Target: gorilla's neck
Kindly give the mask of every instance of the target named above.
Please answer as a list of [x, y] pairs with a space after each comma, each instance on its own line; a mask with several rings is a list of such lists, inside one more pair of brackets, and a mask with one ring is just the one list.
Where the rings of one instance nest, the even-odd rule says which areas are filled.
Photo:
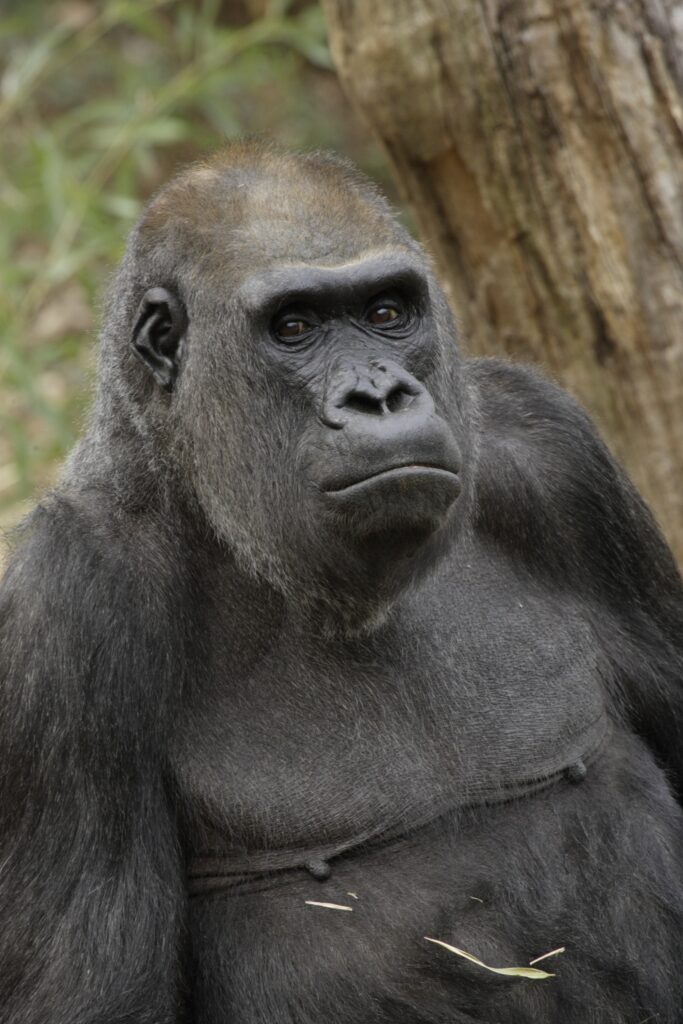
[[163, 517], [177, 533], [176, 521], [187, 502], [182, 500], [181, 491], [159, 444], [159, 438], [153, 434], [125, 391], [101, 386], [86, 431], [66, 462], [61, 481], [62, 487], [80, 489], [97, 489], [111, 496], [122, 512], [145, 512]]
[[[226, 608], [239, 608], [238, 621], [242, 621], [249, 606], [254, 620], [262, 627], [265, 619], [281, 628], [322, 638], [363, 636], [373, 634], [442, 561], [454, 542], [456, 530], [452, 529], [441, 536], [422, 543], [400, 544], [395, 540], [376, 538], [355, 551], [340, 545], [329, 560], [320, 559], [319, 565], [309, 551], [306, 563], [294, 568], [290, 576], [283, 577], [281, 572], [270, 574], [267, 563], [214, 537], [207, 557], [206, 534], [197, 553], [206, 563], [192, 566], [201, 579], [203, 589], [216, 595]], [[187, 547], [193, 546], [188, 536]], [[189, 527], [196, 530], [196, 522]]]

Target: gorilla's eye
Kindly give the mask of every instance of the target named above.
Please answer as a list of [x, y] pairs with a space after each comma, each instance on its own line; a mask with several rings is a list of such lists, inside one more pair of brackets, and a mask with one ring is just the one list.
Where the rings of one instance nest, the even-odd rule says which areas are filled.
[[286, 344], [296, 343], [304, 339], [313, 329], [313, 325], [308, 321], [292, 315], [288, 315], [280, 318], [274, 322], [272, 330], [275, 337], [280, 341]]
[[383, 302], [377, 304], [370, 309], [366, 315], [366, 320], [372, 325], [381, 327], [386, 326], [397, 326], [404, 318], [403, 311], [399, 305], [393, 302]]

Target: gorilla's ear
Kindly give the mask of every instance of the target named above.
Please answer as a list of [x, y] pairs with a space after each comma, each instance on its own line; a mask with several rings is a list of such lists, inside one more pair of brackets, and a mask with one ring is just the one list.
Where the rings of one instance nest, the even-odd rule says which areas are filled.
[[147, 367], [160, 387], [168, 392], [172, 391], [177, 373], [182, 344], [188, 324], [188, 319], [184, 306], [177, 296], [165, 288], [159, 287], [146, 290], [138, 309], [131, 337], [131, 346], [136, 355]]

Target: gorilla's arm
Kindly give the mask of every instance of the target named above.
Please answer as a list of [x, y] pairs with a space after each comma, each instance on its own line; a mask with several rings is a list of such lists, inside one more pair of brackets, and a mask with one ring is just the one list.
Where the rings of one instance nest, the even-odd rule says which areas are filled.
[[13, 557], [0, 591], [0, 742], [3, 768], [0, 780], [0, 1020], [5, 1024], [162, 1024], [178, 1020], [178, 956], [181, 925], [181, 882], [172, 815], [162, 774], [163, 746], [175, 657], [163, 607], [169, 599], [163, 554], [148, 545], [143, 533], [104, 515], [102, 497], [52, 500], [33, 514], [25, 539]]
[[683, 583], [672, 556], [647, 507], [597, 435], [588, 417], [567, 394], [527, 369], [490, 360], [470, 363], [480, 408], [482, 441], [477, 490], [477, 520], [483, 532], [538, 574], [581, 595], [612, 670], [616, 694], [635, 728], [651, 745], [667, 769], [679, 795], [683, 799]]

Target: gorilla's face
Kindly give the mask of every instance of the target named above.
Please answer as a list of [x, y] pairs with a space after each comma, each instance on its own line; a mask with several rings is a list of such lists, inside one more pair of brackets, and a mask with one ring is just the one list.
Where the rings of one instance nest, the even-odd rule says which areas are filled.
[[460, 488], [461, 455], [452, 429], [437, 409], [429, 385], [438, 364], [439, 348], [430, 305], [428, 283], [420, 268], [405, 252], [383, 254], [338, 267], [295, 266], [254, 274], [244, 284], [239, 297], [248, 312], [269, 378], [276, 383], [281, 403], [306, 407], [305, 419], [300, 422], [294, 463], [304, 491], [300, 513], [332, 540], [339, 536], [347, 546], [368, 548], [390, 545], [396, 555], [443, 528]]
[[[234, 549], [243, 567], [267, 579], [295, 600], [331, 608], [348, 624], [372, 620], [409, 583], [431, 566], [448, 545], [458, 521], [459, 498], [467, 475], [464, 394], [458, 382], [459, 363], [447, 308], [419, 249], [412, 243], [402, 246], [394, 239], [380, 247], [351, 245], [341, 254], [268, 260], [244, 243], [244, 270], [225, 279], [228, 296], [185, 288], [185, 297], [155, 288], [146, 294], [138, 314], [133, 345], [163, 387], [170, 391], [168, 426], [184, 478], [189, 478], [215, 532]], [[280, 237], [279, 247], [296, 251], [295, 237], [285, 244]], [[260, 245], [267, 248], [266, 230], [260, 225]]]

